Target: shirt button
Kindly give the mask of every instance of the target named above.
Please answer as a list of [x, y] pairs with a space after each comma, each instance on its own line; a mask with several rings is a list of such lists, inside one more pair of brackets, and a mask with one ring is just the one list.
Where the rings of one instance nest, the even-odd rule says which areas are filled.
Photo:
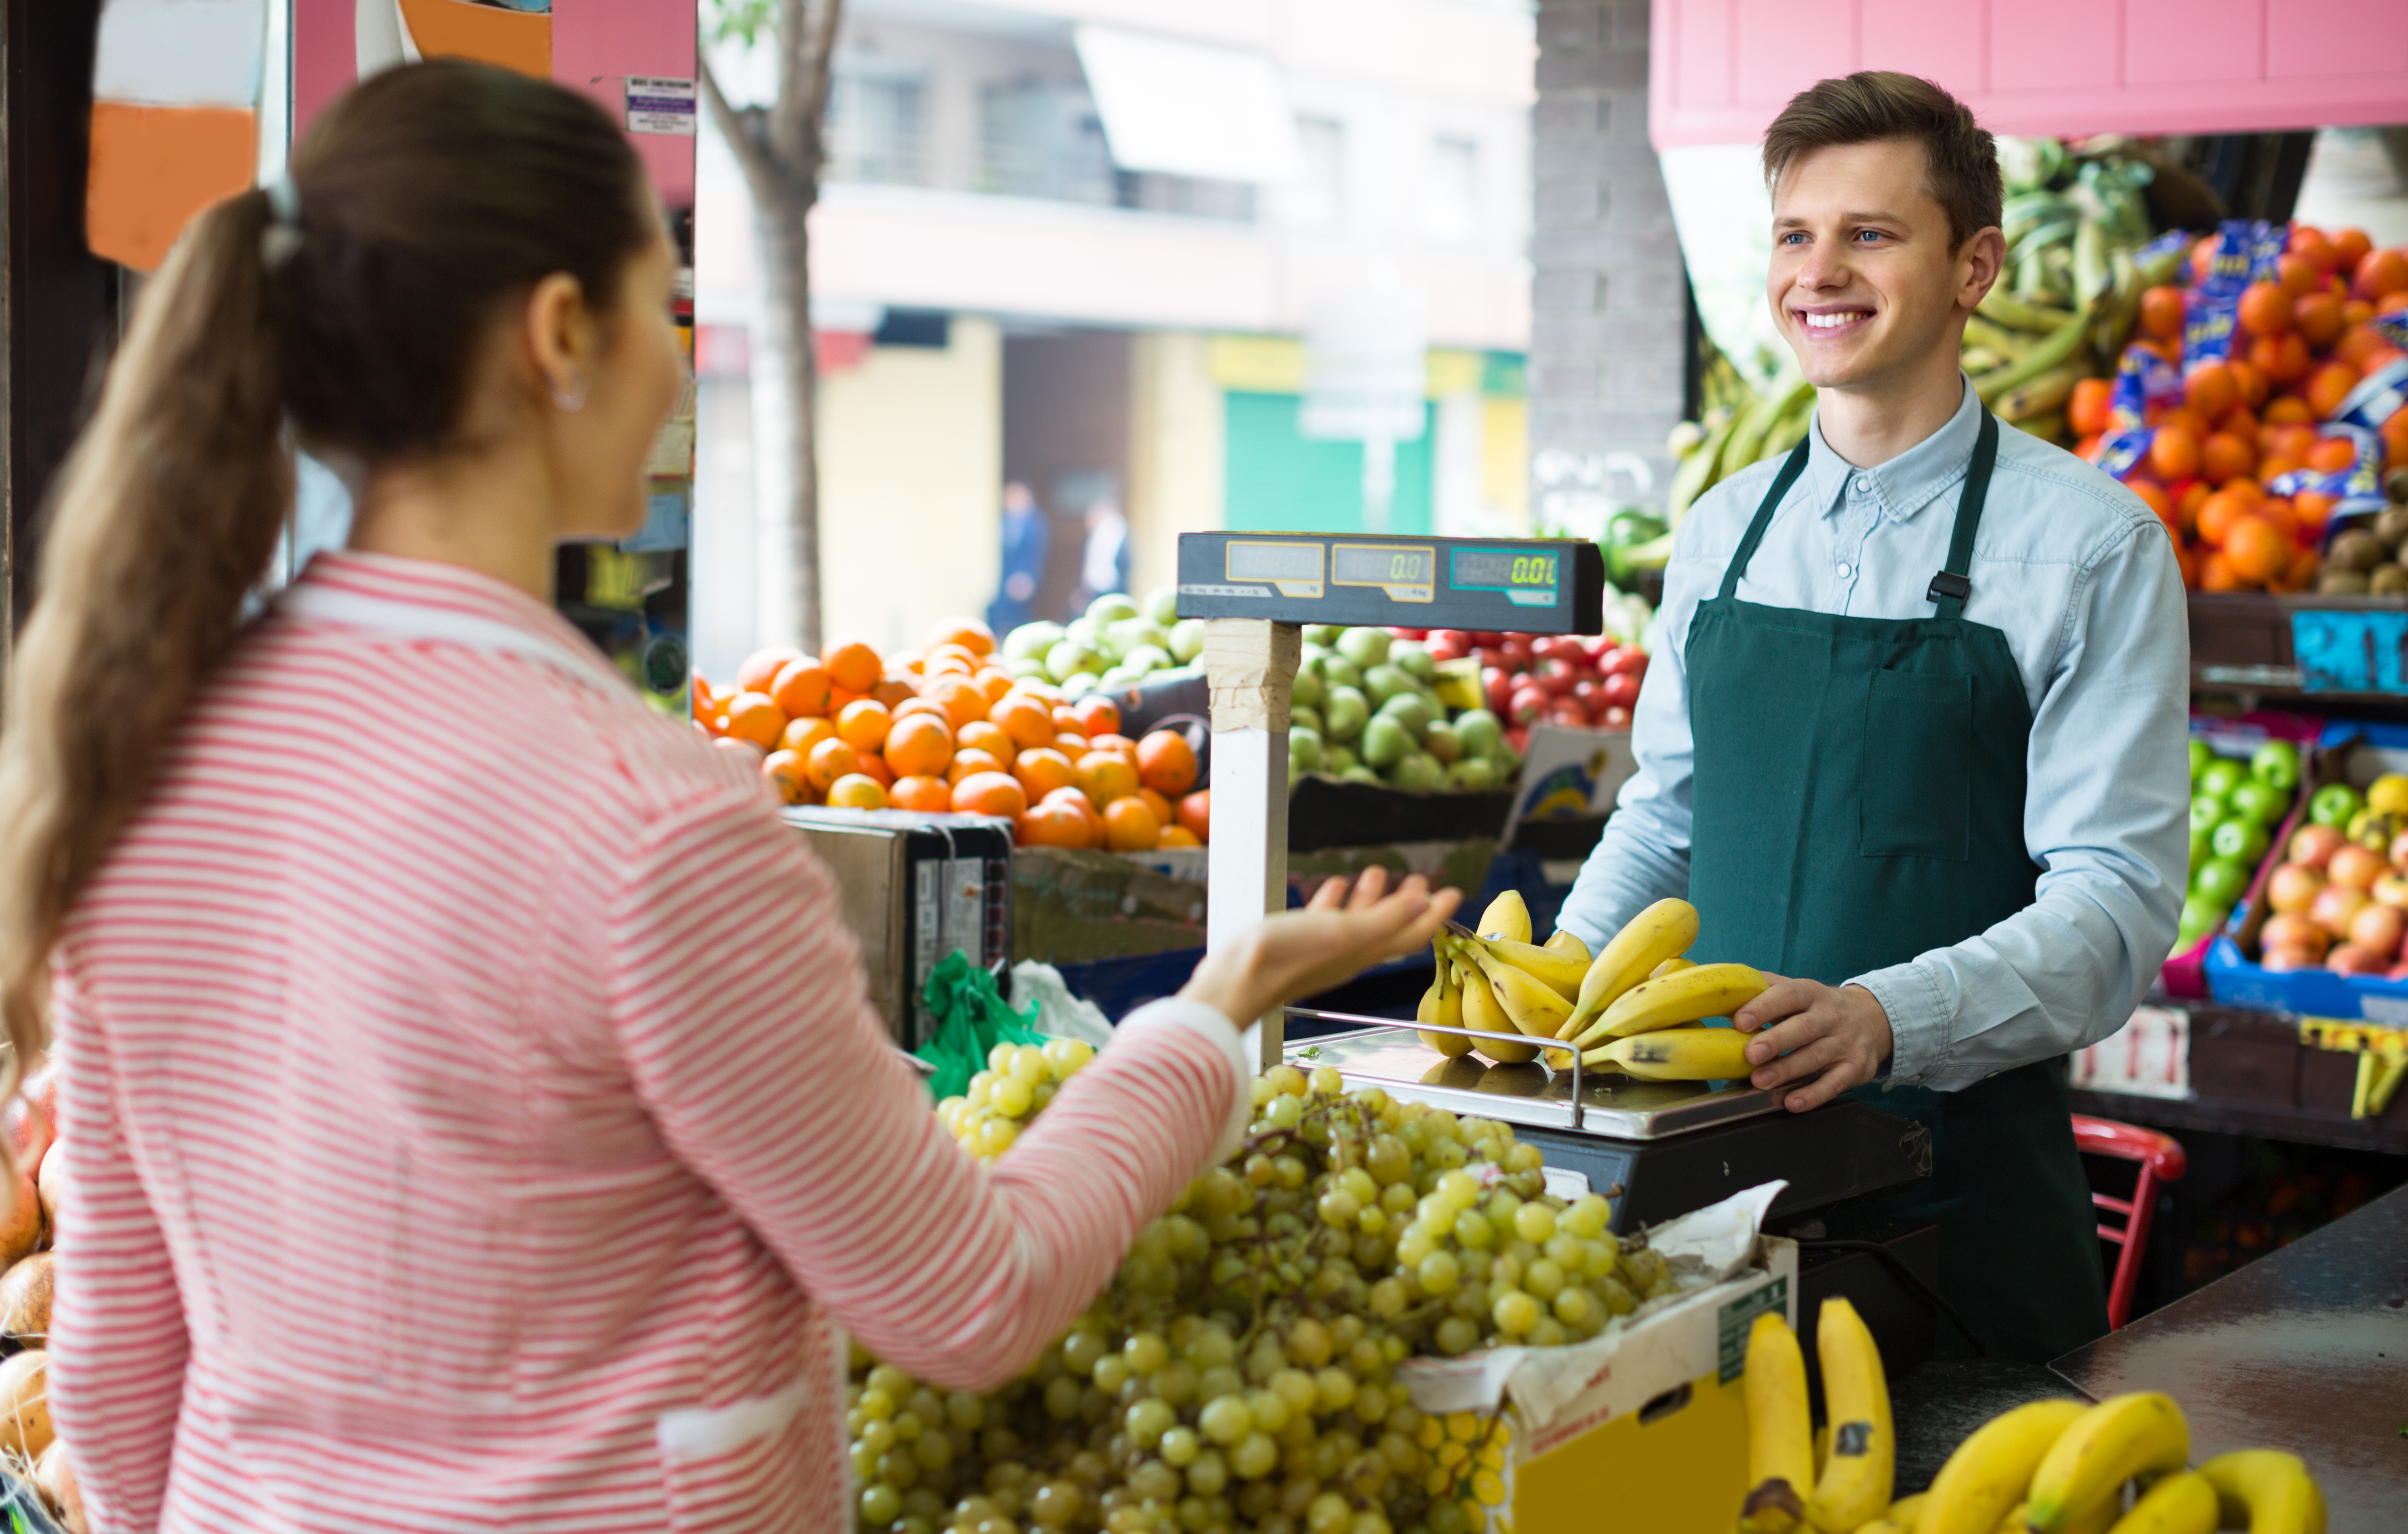
[[1851, 566], [1847, 564], [1842, 563], [1837, 567], [1838, 577], [1842, 580], [1848, 579], [1851, 574]]
[[1856, 480], [1855, 487], [1859, 493], [1871, 494], [1874, 488], [1873, 483], [1869, 477], [1860, 477]]

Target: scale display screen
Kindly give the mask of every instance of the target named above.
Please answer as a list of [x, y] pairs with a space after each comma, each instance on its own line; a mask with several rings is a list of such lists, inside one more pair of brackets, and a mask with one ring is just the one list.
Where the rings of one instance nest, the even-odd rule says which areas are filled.
[[1546, 633], [1594, 633], [1599, 629], [1604, 565], [1596, 545], [1579, 540], [1512, 540], [1225, 533], [1182, 534], [1180, 538], [1178, 613], [1182, 617], [1250, 617], [1301, 624], [1365, 624]]

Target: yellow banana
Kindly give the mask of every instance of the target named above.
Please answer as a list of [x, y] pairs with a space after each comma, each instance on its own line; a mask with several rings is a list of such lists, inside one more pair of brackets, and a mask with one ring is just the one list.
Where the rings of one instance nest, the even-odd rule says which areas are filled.
[[1828, 1421], [1815, 1429], [1813, 1445], [1815, 1478], [1818, 1482], [1823, 1469], [1828, 1466], [1829, 1453], [1830, 1426]]
[[2243, 1450], [2218, 1455], [2200, 1467], [2200, 1474], [2209, 1482], [2218, 1496], [2222, 1523], [2230, 1527], [2245, 1527], [2253, 1534], [2325, 1534], [2326, 1510], [2320, 1489], [2299, 1456], [2274, 1450]]
[[1848, 1299], [1837, 1296], [1824, 1299], [1817, 1316], [1817, 1341], [1827, 1416], [1833, 1426], [1831, 1453], [1807, 1505], [1808, 1521], [1823, 1534], [1848, 1534], [1889, 1508], [1894, 1477], [1896, 1441], [1884, 1367], [1871, 1335]]
[[1678, 972], [1698, 967], [1696, 962], [1685, 958], [1672, 958], [1665, 961], [1648, 974], [1650, 980], [1660, 979]]
[[1801, 1349], [1784, 1314], [1777, 1312], [1757, 1315], [1751, 1327], [1745, 1355], [1744, 1393], [1749, 1426], [1749, 1490], [1741, 1523], [1742, 1534], [1789, 1534], [1802, 1526], [1805, 1498], [1814, 1482], [1813, 1432]]
[[[1462, 987], [1462, 1014], [1465, 1027], [1491, 1033], [1515, 1033], [1519, 1031], [1501, 1007], [1487, 978], [1478, 968], [1458, 965], [1455, 971]], [[1536, 1058], [1539, 1052], [1535, 1045], [1513, 1044], [1491, 1039], [1472, 1039], [1473, 1050], [1498, 1064], [1523, 1064]]]
[[2214, 1534], [2219, 1520], [2218, 1492], [2203, 1474], [2184, 1470], [2158, 1479], [2111, 1528], [2118, 1534]]
[[1746, 1077], [1753, 1068], [1742, 1054], [1749, 1037], [1728, 1027], [1683, 1027], [1660, 1029], [1614, 1041], [1582, 1054], [1584, 1066], [1614, 1065], [1632, 1076], [1646, 1080], [1677, 1081], [1733, 1080]]
[[[1453, 968], [1441, 955], [1436, 965], [1437, 976], [1431, 987], [1425, 993], [1418, 1007], [1416, 1020], [1426, 1025], [1433, 1024], [1448, 1027], [1463, 1027], [1461, 992], [1453, 982]], [[1416, 1038], [1426, 1046], [1444, 1056], [1455, 1057], [1469, 1053], [1475, 1041], [1459, 1034], [1419, 1031]]]
[[1654, 968], [1668, 959], [1679, 956], [1695, 941], [1698, 928], [1698, 911], [1685, 900], [1668, 898], [1651, 905], [1630, 920], [1608, 942], [1588, 968], [1576, 993], [1576, 1007], [1562, 1037], [1570, 1037], [1599, 1012], [1646, 979]]
[[1584, 942], [1575, 934], [1568, 929], [1558, 928], [1542, 946], [1551, 952], [1575, 958], [1585, 968], [1592, 956]]
[[1487, 976], [1498, 1001], [1518, 1032], [1553, 1040], [1570, 1011], [1570, 1002], [1530, 973], [1496, 956], [1483, 945], [1468, 942], [1460, 945], [1459, 953]]
[[1517, 891], [1508, 890], [1495, 898], [1483, 913], [1475, 929], [1482, 936], [1527, 944], [1532, 936], [1532, 927], [1526, 902]]
[[1879, 1516], [1858, 1527], [1854, 1534], [1912, 1534], [1915, 1519], [1926, 1501], [1925, 1494], [1916, 1494], [1894, 1503]]
[[1541, 982], [1562, 999], [1567, 1015], [1589, 966], [1584, 960], [1526, 943], [1513, 943], [1499, 939], [1474, 939], [1467, 940], [1461, 945], [1508, 966]]
[[2089, 1409], [2066, 1428], [2035, 1469], [2028, 1495], [2028, 1526], [2034, 1534], [2061, 1534], [2076, 1517], [2114, 1496], [2126, 1481], [2142, 1474], [2183, 1469], [2188, 1458], [2189, 1441], [2186, 1421], [2172, 1398], [2151, 1391], [2113, 1397]]
[[[2120, 1498], [2110, 1498], [2090, 1512], [2078, 1518], [2066, 1528], [2065, 1534], [2108, 1534], [2122, 1511]], [[1995, 1528], [1994, 1534], [2028, 1534], [2028, 1504], [2018, 1501]]]
[[1604, 1040], [1726, 1016], [1761, 994], [1767, 985], [1760, 972], [1742, 964], [1707, 964], [1643, 982], [1626, 992], [1574, 1039], [1584, 1048]]
[[2037, 1465], [2064, 1430], [2087, 1411], [2087, 1404], [2069, 1399], [2035, 1401], [2002, 1413], [1973, 1432], [1955, 1450], [1934, 1480], [1914, 1534], [1992, 1534], [2005, 1511], [2025, 1498]]

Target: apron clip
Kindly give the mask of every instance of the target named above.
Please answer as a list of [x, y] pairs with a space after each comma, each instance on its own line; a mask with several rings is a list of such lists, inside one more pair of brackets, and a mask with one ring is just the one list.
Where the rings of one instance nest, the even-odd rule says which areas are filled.
[[1935, 604], [1947, 597], [1962, 602], [1971, 595], [1971, 583], [1966, 576], [1943, 570], [1934, 576], [1927, 591], [1926, 599]]

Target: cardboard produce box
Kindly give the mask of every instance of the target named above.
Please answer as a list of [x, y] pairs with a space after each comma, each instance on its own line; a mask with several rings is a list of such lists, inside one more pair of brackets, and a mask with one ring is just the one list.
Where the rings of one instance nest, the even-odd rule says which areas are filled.
[[1704, 1281], [1688, 1292], [1653, 1302], [1588, 1341], [1555, 1349], [1499, 1349], [1457, 1358], [1412, 1360], [1398, 1370], [1426, 1418], [1423, 1441], [1440, 1457], [1429, 1485], [1434, 1495], [1455, 1495], [1479, 1514], [1474, 1526], [1502, 1534], [1643, 1534], [1735, 1527], [1747, 1489], [1747, 1426], [1743, 1384], [1747, 1336], [1756, 1315], [1778, 1310], [1796, 1326], [1798, 1252], [1794, 1241], [1758, 1233], [1764, 1212], [1785, 1183], [1774, 1181], [1670, 1222], [1651, 1233], [1651, 1242], [1681, 1272], [1686, 1268]]

